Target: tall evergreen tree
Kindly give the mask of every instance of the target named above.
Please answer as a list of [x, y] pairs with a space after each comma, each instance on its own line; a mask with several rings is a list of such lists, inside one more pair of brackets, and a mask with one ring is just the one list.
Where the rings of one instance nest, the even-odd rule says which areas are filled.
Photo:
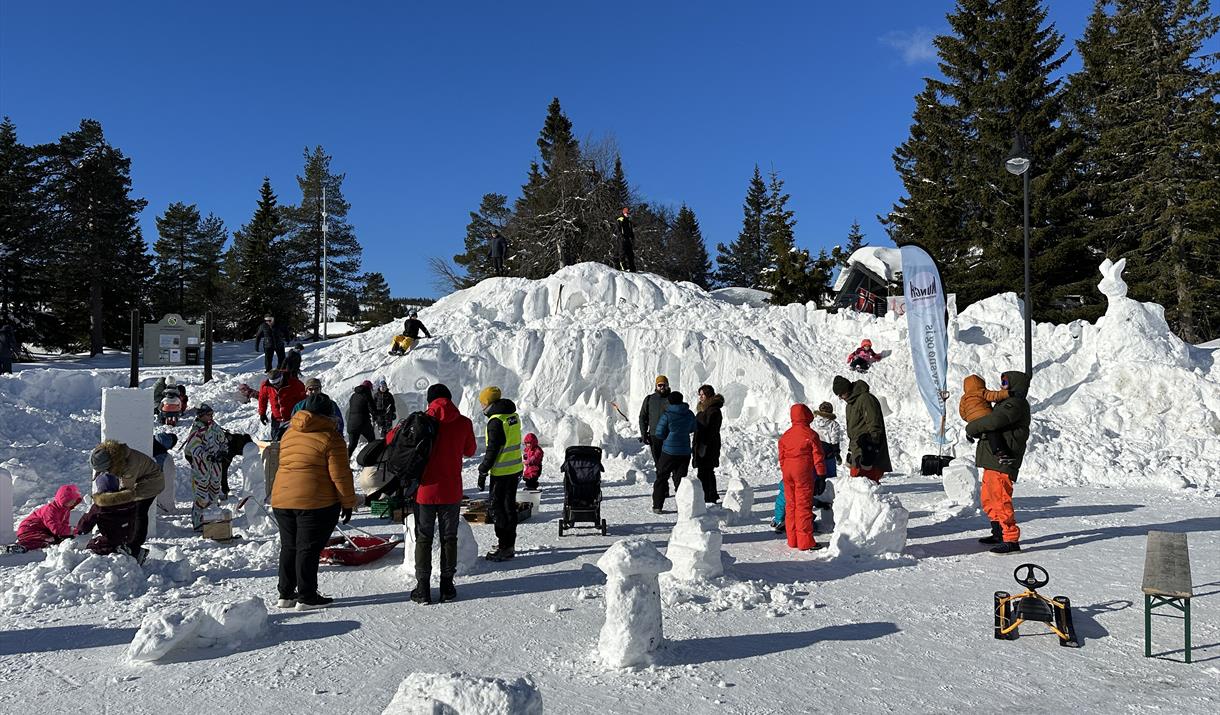
[[252, 337], [266, 314], [271, 314], [284, 325], [299, 326], [301, 294], [286, 273], [285, 264], [281, 257], [286, 241], [282, 239], [286, 232], [281, 209], [269, 179], [265, 177], [260, 190], [260, 197], [252, 219], [235, 233], [232, 249], [236, 272], [234, 284], [237, 335], [246, 338]]
[[14, 123], [6, 116], [0, 126], [0, 250], [0, 320], [7, 318], [14, 321], [21, 329], [21, 338], [38, 340], [50, 322], [38, 307], [40, 296], [47, 290], [48, 284], [51, 247], [45, 236], [46, 222], [40, 191], [40, 170], [37, 150], [19, 143]]
[[228, 231], [222, 219], [210, 213], [200, 220], [190, 256], [193, 269], [187, 295], [188, 312], [198, 321], [206, 311], [212, 311], [214, 322], [225, 305], [228, 286], [224, 269], [224, 248], [228, 238]]
[[[345, 174], [333, 174], [330, 169], [332, 157], [326, 154], [321, 146], [316, 146], [313, 151], [304, 150], [304, 173], [296, 178], [302, 195], [300, 204], [288, 208], [285, 212], [288, 236], [288, 255], [292, 257], [290, 270], [293, 276], [312, 297], [311, 327], [316, 336], [320, 320], [326, 319], [322, 304], [324, 254], [328, 299], [337, 302], [357, 296], [362, 249], [347, 218], [350, 205], [343, 196], [342, 189]], [[327, 230], [324, 250], [322, 225], [324, 192]]]
[[763, 273], [766, 268], [768, 249], [765, 237], [764, 219], [768, 208], [768, 192], [757, 164], [750, 180], [743, 207], [743, 225], [737, 239], [731, 245], [718, 244], [716, 280], [719, 285], [753, 288], [763, 288]]
[[186, 294], [193, 267], [188, 257], [199, 234], [200, 215], [196, 205], [188, 205], [177, 201], [169, 205], [161, 216], [155, 218], [159, 237], [153, 246], [154, 255], [153, 262], [155, 272], [151, 282], [153, 311], [156, 317], [171, 312], [186, 315]]
[[784, 190], [784, 182], [773, 169], [769, 174], [767, 208], [763, 223], [766, 240], [766, 256], [763, 274], [764, 289], [772, 293], [772, 303], [781, 304], [811, 300], [808, 272], [810, 267], [809, 253], [796, 247], [794, 229], [796, 223], [793, 212], [787, 207], [790, 196]]
[[865, 241], [865, 236], [862, 231], [858, 220], [854, 220], [849, 230], [846, 245], [833, 247], [830, 256], [834, 266], [841, 268], [847, 267], [849, 258], [854, 252], [867, 245]]
[[825, 306], [830, 303], [832, 283], [837, 262], [833, 256], [827, 253], [826, 249], [821, 249], [816, 258], [811, 261], [808, 274], [809, 290], [809, 300], [813, 301], [820, 306]]
[[672, 227], [669, 232], [665, 248], [670, 261], [669, 277], [676, 280], [691, 282], [708, 289], [711, 267], [710, 260], [696, 215], [689, 207], [683, 204], [677, 214]]
[[389, 286], [382, 274], [378, 272], [365, 273], [362, 279], [362, 288], [360, 298], [361, 313], [360, 318], [365, 327], [373, 327], [389, 323], [395, 319], [395, 307]]

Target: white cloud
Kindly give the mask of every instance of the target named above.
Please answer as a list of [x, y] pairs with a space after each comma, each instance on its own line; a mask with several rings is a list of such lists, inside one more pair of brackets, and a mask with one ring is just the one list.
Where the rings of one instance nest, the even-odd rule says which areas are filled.
[[919, 27], [912, 30], [902, 31], [891, 31], [878, 39], [881, 43], [898, 50], [907, 66], [936, 60], [937, 54], [933, 41], [937, 33], [927, 27]]

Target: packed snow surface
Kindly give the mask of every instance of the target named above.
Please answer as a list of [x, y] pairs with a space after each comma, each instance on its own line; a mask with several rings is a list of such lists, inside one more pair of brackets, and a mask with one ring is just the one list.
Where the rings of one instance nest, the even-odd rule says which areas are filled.
[[509, 680], [474, 676], [463, 673], [442, 674], [430, 673], [412, 673], [402, 681], [393, 699], [385, 709], [382, 715], [543, 715], [543, 700], [533, 681], [527, 677], [520, 677]]

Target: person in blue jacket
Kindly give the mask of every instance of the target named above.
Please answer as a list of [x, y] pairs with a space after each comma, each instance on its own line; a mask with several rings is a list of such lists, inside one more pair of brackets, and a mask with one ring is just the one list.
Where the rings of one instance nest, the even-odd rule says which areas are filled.
[[[311, 378], [305, 382], [306, 394], [306, 398], [298, 402], [293, 408], [292, 415], [303, 409], [307, 400], [311, 397], [318, 395], [329, 397], [322, 390], [322, 384], [319, 378]], [[342, 412], [338, 405], [331, 401], [332, 409], [332, 415], [336, 421], [338, 429], [341, 435], [345, 433], [345, 425]]]
[[656, 427], [655, 436], [662, 441], [661, 454], [657, 462], [657, 475], [653, 490], [653, 513], [660, 514], [665, 500], [668, 496], [668, 481], [672, 478], [675, 491], [688, 472], [692, 451], [692, 435], [696, 427], [696, 419], [680, 392], [671, 392], [668, 397], [669, 406], [661, 417]]

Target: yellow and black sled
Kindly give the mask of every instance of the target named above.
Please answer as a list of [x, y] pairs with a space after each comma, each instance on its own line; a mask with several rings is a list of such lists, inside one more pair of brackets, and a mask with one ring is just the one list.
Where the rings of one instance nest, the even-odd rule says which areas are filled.
[[1026, 621], [1045, 622], [1059, 639], [1059, 645], [1066, 647], [1080, 647], [1074, 630], [1069, 599], [1063, 596], [1057, 596], [1052, 599], [1037, 593], [1036, 589], [1049, 584], [1049, 576], [1044, 568], [1027, 562], [1014, 569], [1014, 579], [1028, 590], [1015, 595], [1000, 591], [994, 592], [994, 638], [1013, 641], [1019, 637], [1019, 626]]

